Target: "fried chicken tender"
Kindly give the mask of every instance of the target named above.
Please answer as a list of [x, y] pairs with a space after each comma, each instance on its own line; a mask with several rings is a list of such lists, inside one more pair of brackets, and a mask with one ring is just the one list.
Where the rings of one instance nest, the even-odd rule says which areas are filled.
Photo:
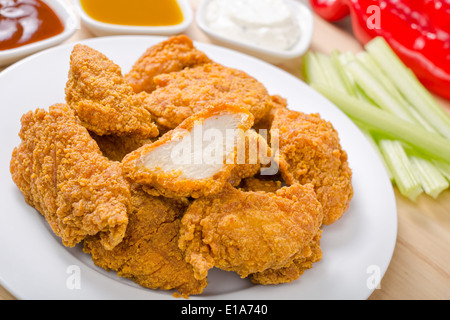
[[[264, 139], [260, 138], [254, 131], [245, 134], [251, 127], [253, 123], [253, 117], [247, 109], [241, 106], [223, 102], [209, 107], [187, 119], [175, 129], [167, 133], [154, 143], [145, 145], [125, 157], [122, 162], [125, 175], [134, 182], [145, 186], [145, 190], [153, 195], [162, 195], [166, 197], [191, 197], [195, 198], [219, 192], [229, 180], [238, 185], [241, 179], [255, 175], [261, 167], [261, 162], [257, 159], [252, 163], [249, 159], [248, 149], [240, 151], [249, 145], [249, 141], [257, 140], [267, 147], [261, 150], [269, 150]], [[246, 141], [245, 145], [240, 142]]]
[[320, 240], [322, 232], [321, 229], [314, 237], [310, 244], [305, 246], [295, 255], [291, 261], [281, 268], [274, 268], [268, 269], [262, 272], [251, 274], [248, 276], [253, 283], [265, 285], [273, 284], [288, 283], [298, 279], [306, 270], [312, 268], [313, 263], [320, 261], [322, 257], [322, 252], [320, 246]]
[[137, 136], [141, 138], [156, 137], [159, 133], [156, 126], [152, 121], [152, 116], [142, 105], [142, 100], [138, 97], [122, 75], [121, 68], [103, 54], [85, 45], [76, 44], [73, 49], [70, 60], [70, 67], [68, 80], [66, 86], [66, 102], [73, 108], [85, 127], [99, 135]]
[[128, 222], [127, 211], [130, 206], [130, 186], [123, 176], [119, 163], [109, 161], [102, 154], [97, 145], [69, 107], [63, 104], [58, 104], [50, 107], [48, 112], [42, 109], [26, 113], [21, 120], [22, 125], [19, 135], [22, 142], [13, 151], [10, 167], [13, 180], [23, 194], [27, 203], [36, 208], [45, 218], [56, 235], [60, 237], [64, 245], [73, 247], [88, 235], [98, 234], [100, 243], [107, 251], [122, 241]]
[[348, 164], [347, 153], [341, 147], [338, 134], [330, 122], [324, 120], [317, 114], [306, 114], [286, 109], [278, 109], [275, 113], [270, 135], [277, 135], [279, 139], [279, 147], [280, 159], [279, 168], [285, 182], [289, 185], [296, 183], [304, 184], [309, 183], [313, 184], [319, 200], [323, 206], [324, 214], [323, 223], [327, 225], [331, 224], [338, 220], [348, 208], [353, 195], [352, 178], [352, 172]]
[[254, 192], [244, 192], [236, 189], [228, 184], [219, 194], [198, 199], [191, 204], [182, 219], [182, 226], [180, 231], [179, 246], [185, 253], [187, 261], [193, 266], [196, 278], [200, 280], [206, 278], [209, 269], [216, 267], [224, 270], [237, 272], [242, 278], [271, 269], [278, 269], [291, 265], [293, 259], [301, 259], [303, 249], [310, 245], [320, 229], [323, 217], [321, 204], [317, 201], [312, 185], [303, 186], [298, 184], [280, 189], [276, 193]]
[[136, 93], [144, 91], [149, 93], [155, 90], [157, 86], [154, 81], [154, 77], [161, 74], [180, 71], [184, 69], [211, 62], [206, 54], [196, 49], [191, 39], [184, 35], [171, 36], [169, 39], [151, 47], [137, 60], [130, 71], [125, 77], [128, 82], [133, 88]]
[[179, 230], [181, 225], [180, 219], [186, 209], [186, 205], [177, 201], [160, 197], [154, 197], [147, 194], [134, 184], [132, 190], [132, 208], [129, 214], [129, 222], [124, 240], [112, 250], [105, 250], [102, 246], [98, 237], [94, 236], [87, 237], [84, 243], [83, 251], [91, 255], [95, 264], [103, 269], [117, 271], [118, 276], [129, 278], [138, 284], [147, 288], [169, 290], [176, 289], [185, 297], [192, 294], [200, 294], [207, 285], [207, 281], [195, 279], [192, 266], [187, 263], [182, 252], [178, 247]]
[[146, 107], [155, 118], [159, 126], [171, 129], [175, 128], [183, 121], [216, 101], [221, 100], [243, 104], [253, 115], [256, 124], [269, 113], [272, 107], [272, 100], [266, 88], [259, 81], [242, 71], [223, 66], [217, 63], [209, 63], [191, 68], [187, 68], [181, 71], [158, 75], [154, 78], [157, 88], [149, 95], [144, 93], [140, 95]]

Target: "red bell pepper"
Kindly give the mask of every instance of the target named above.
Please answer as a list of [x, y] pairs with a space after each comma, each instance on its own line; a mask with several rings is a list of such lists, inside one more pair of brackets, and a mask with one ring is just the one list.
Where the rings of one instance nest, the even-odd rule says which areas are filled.
[[344, 18], [350, 14], [349, 6], [343, 1], [329, 0], [311, 0], [311, 4], [317, 14], [327, 21], [336, 21], [340, 20]]
[[417, 11], [424, 13], [432, 20], [435, 25], [439, 27], [448, 31], [450, 30], [450, 0], [419, 0], [421, 1], [413, 0], [405, 0], [405, 2]]
[[430, 90], [450, 100], [450, 0], [321, 0], [311, 0], [312, 7], [317, 14], [328, 21], [335, 21], [345, 17], [343, 6], [348, 8], [351, 16], [353, 32], [355, 36], [363, 45], [377, 36], [382, 36], [389, 44], [402, 61], [412, 70], [423, 84]]

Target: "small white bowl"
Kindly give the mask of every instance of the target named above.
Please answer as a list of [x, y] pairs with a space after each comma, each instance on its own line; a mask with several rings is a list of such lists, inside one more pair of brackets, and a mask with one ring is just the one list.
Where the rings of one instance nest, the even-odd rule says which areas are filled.
[[43, 0], [56, 14], [64, 24], [64, 29], [62, 33], [46, 39], [35, 42], [16, 48], [5, 50], [0, 50], [0, 66], [5, 66], [17, 61], [31, 54], [56, 45], [61, 43], [73, 35], [77, 28], [77, 18], [74, 11], [66, 4], [62, 1], [58, 0]]
[[[183, 20], [180, 24], [169, 26], [134, 26], [113, 24], [101, 22], [90, 17], [84, 10], [81, 4], [80, 0], [76, 0], [76, 6], [81, 19], [85, 25], [94, 35], [98, 36], [121, 35], [172, 35], [180, 33], [187, 29], [193, 21], [193, 11], [191, 6], [189, 0], [177, 0], [183, 15]], [[162, 1], [166, 0], [159, 0]]]
[[302, 56], [308, 49], [310, 45], [312, 37], [314, 24], [312, 12], [308, 7], [299, 1], [287, 0], [288, 4], [295, 8], [301, 30], [301, 35], [299, 40], [294, 47], [289, 50], [280, 50], [259, 46], [254, 44], [233, 39], [233, 38], [222, 35], [211, 29], [206, 22], [205, 17], [206, 8], [211, 0], [203, 0], [197, 10], [196, 19], [197, 25], [216, 43], [254, 56], [271, 63], [276, 64], [280, 63], [284, 61]]

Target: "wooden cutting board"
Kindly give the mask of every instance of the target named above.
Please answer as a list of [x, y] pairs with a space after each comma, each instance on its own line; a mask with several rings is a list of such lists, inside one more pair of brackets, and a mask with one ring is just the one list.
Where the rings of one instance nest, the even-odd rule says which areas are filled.
[[[445, 192], [436, 200], [422, 194], [415, 204], [404, 197], [395, 189], [398, 212], [398, 237], [391, 263], [381, 283], [380, 288], [375, 290], [369, 299], [373, 300], [422, 299], [433, 299], [446, 300], [450, 298], [450, 191]], [[315, 27], [311, 49], [329, 54], [333, 50], [359, 52], [362, 48], [352, 35], [349, 21], [345, 20], [336, 24], [330, 24], [315, 16]], [[301, 78], [301, 59], [295, 59], [279, 65], [279, 67]], [[210, 43], [210, 39], [198, 28], [194, 22], [185, 33], [196, 41]], [[66, 43], [72, 43], [76, 41], [94, 37], [83, 25]], [[0, 300], [10, 300], [15, 298], [6, 289], [0, 286]], [[439, 103], [450, 113], [450, 101], [436, 97]], [[194, 11], [202, 0], [191, 0]]]

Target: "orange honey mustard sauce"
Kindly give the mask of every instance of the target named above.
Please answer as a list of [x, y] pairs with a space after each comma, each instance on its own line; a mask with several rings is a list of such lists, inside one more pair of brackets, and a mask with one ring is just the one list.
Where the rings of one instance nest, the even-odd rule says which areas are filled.
[[56, 35], [62, 33], [64, 29], [64, 25], [59, 18], [50, 7], [40, 0], [0, 0], [0, 50], [4, 50], [16, 48], [31, 43], [46, 39]]
[[92, 0], [81, 0], [81, 4], [86, 14], [95, 20], [106, 23], [121, 25], [138, 26], [164, 26], [177, 25], [183, 21], [183, 14], [176, 0]]

